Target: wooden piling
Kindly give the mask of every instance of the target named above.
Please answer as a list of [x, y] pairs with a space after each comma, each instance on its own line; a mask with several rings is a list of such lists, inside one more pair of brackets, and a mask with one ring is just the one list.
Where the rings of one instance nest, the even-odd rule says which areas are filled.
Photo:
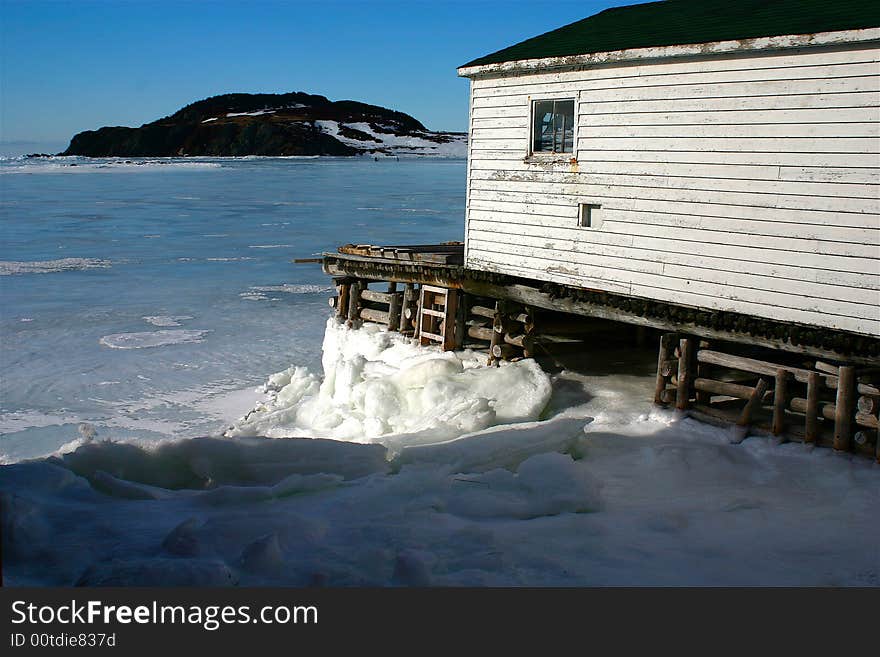
[[839, 369], [837, 390], [833, 448], [838, 451], [845, 451], [849, 449], [850, 445], [852, 416], [854, 411], [856, 390], [855, 367], [851, 366], [841, 366]]
[[[494, 326], [500, 323], [500, 319], [504, 308], [504, 302], [499, 300], [495, 304], [492, 318], [493, 328], [493, 334], [491, 338], [489, 348], [490, 356], [489, 363], [491, 364], [496, 362], [504, 356], [503, 350], [500, 349], [502, 340], [502, 333], [494, 330]], [[496, 355], [496, 347], [499, 347], [498, 352]]]
[[343, 282], [338, 287], [338, 297], [336, 307], [336, 316], [337, 320], [342, 321], [346, 317], [348, 310], [350, 283], [348, 282]]
[[773, 400], [773, 415], [771, 429], [774, 436], [781, 436], [785, 427], [785, 413], [787, 405], [788, 389], [788, 383], [791, 375], [786, 369], [778, 369], [775, 378]]
[[682, 338], [679, 343], [679, 360], [677, 376], [677, 383], [676, 406], [677, 410], [686, 410], [690, 405], [691, 373], [693, 354], [694, 340], [691, 338]]
[[667, 402], [662, 399], [662, 394], [666, 386], [666, 380], [669, 375], [663, 371], [665, 364], [669, 362], [671, 349], [675, 338], [675, 334], [661, 334], [658, 361], [658, 367], [655, 388], [654, 399], [654, 403], [659, 405]]
[[365, 284], [357, 280], [352, 282], [349, 288], [349, 298], [347, 314], [348, 318], [348, 327], [356, 329], [360, 327], [361, 323], [359, 316], [360, 298], [362, 286]]
[[401, 313], [400, 329], [401, 333], [408, 334], [413, 333], [414, 323], [413, 318], [415, 314], [412, 309], [415, 303], [415, 291], [413, 283], [406, 283], [403, 291]]
[[810, 372], [807, 381], [807, 394], [806, 405], [804, 410], [805, 416], [805, 433], [804, 438], [805, 442], [814, 444], [818, 442], [819, 430], [819, 390], [821, 383], [820, 375], [816, 372]]
[[389, 318], [388, 325], [390, 331], [397, 331], [401, 330], [401, 319], [402, 301], [403, 293], [393, 293], [390, 301], [388, 314]]

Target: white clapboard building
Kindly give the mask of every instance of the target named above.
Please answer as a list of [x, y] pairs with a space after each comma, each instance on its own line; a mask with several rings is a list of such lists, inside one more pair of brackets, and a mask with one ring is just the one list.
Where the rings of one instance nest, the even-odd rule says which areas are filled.
[[880, 2], [859, 0], [672, 0], [614, 8], [473, 61], [458, 70], [471, 81], [465, 265], [471, 268], [636, 297], [876, 336], [880, 335], [880, 138]]

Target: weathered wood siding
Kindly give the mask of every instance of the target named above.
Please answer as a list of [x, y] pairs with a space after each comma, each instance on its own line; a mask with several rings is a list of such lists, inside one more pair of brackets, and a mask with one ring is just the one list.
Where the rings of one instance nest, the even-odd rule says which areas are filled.
[[[473, 79], [471, 89], [466, 258], [470, 267], [708, 308], [880, 335], [880, 204], [879, 200], [880, 52], [876, 44], [660, 62], [610, 65], [576, 71], [506, 75]], [[528, 158], [530, 99], [575, 98], [577, 119], [576, 163]], [[578, 227], [578, 203], [600, 204], [593, 216], [600, 227]]]

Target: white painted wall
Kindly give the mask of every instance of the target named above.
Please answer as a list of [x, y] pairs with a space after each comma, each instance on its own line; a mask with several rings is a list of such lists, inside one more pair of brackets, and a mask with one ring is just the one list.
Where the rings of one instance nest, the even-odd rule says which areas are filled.
[[[620, 62], [560, 72], [495, 72], [472, 78], [466, 240], [466, 263], [470, 267], [706, 308], [735, 312], [880, 336], [880, 49], [875, 42], [787, 51], [732, 54], [697, 58]], [[565, 159], [528, 158], [530, 100], [574, 97], [577, 116], [576, 165]], [[594, 216], [602, 226], [583, 229], [577, 226], [578, 203], [601, 204]]]

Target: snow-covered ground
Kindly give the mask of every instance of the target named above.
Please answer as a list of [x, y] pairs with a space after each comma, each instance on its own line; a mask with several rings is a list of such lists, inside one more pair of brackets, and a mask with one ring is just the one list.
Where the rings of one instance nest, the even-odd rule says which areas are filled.
[[[340, 123], [336, 121], [318, 120], [314, 122], [321, 130], [345, 144], [366, 151], [371, 151], [381, 148], [395, 155], [421, 155], [434, 157], [467, 158], [467, 134], [441, 134], [433, 133], [402, 135], [374, 130], [370, 124], [365, 122]], [[360, 139], [343, 134], [342, 128], [350, 128], [367, 135], [368, 139]]]
[[[531, 360], [485, 369], [475, 354], [416, 349], [396, 335], [372, 329], [353, 332], [330, 322], [324, 342], [324, 377], [295, 366], [269, 378], [262, 403], [223, 437], [168, 441], [155, 445], [94, 441], [86, 427], [80, 440], [53, 458], [4, 466], [1, 473], [5, 584], [55, 584], [494, 585], [880, 585], [880, 467], [870, 461], [797, 444], [775, 445], [761, 437], [732, 446], [727, 432], [650, 408], [651, 367], [630, 350], [608, 351], [584, 373], [540, 370]], [[262, 438], [255, 435], [320, 437]]]

